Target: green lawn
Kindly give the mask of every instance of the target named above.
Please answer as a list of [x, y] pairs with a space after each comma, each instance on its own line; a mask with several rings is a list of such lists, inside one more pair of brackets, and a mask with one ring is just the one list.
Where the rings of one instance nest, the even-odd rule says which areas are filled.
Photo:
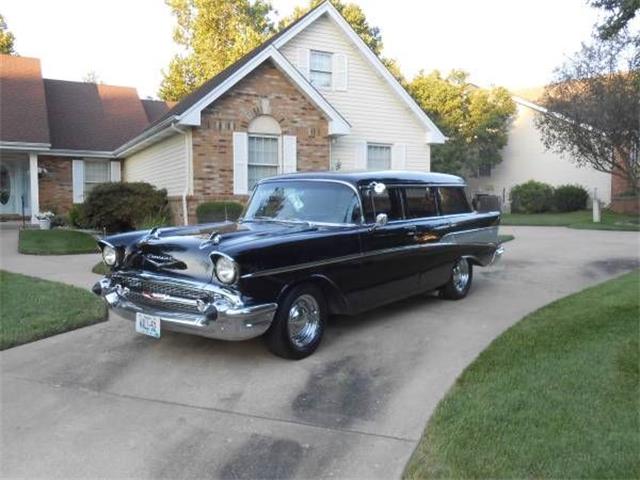
[[89, 253], [96, 253], [98, 250], [95, 238], [86, 233], [77, 231], [61, 229], [55, 229], [51, 230], [21, 230], [19, 234], [19, 252], [25, 254], [48, 255], [74, 254]]
[[101, 299], [87, 290], [58, 283], [12, 273], [0, 270], [0, 350], [8, 348], [102, 321], [107, 319], [106, 307]]
[[526, 317], [495, 340], [465, 371], [437, 408], [405, 472], [404, 478], [640, 478], [640, 376], [639, 372], [640, 272], [636, 271], [552, 303]]
[[601, 217], [601, 223], [593, 223], [591, 210], [560, 213], [522, 214], [502, 214], [501, 219], [501, 225], [555, 226], [566, 226], [571, 228], [605, 230], [619, 230], [640, 231], [640, 217], [636, 216], [618, 214], [607, 211], [603, 211]]

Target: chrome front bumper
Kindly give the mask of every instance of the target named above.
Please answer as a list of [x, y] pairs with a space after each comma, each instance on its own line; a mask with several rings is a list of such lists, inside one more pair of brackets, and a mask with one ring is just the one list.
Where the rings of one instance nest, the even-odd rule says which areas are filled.
[[[92, 289], [94, 293], [103, 297], [110, 309], [127, 319], [135, 321], [137, 312], [159, 317], [161, 321], [161, 329], [166, 330], [192, 334], [217, 339], [233, 341], [245, 340], [259, 336], [266, 332], [272, 323], [277, 307], [277, 303], [272, 303], [253, 305], [245, 305], [239, 297], [210, 285], [199, 285], [199, 287], [215, 293], [214, 299], [204, 307], [202, 312], [195, 312], [173, 311], [169, 309], [139, 304], [128, 297], [128, 289], [124, 288], [110, 277], [103, 277]], [[170, 301], [196, 304], [196, 300], [171, 297]], [[144, 278], [158, 278], [145, 273]]]

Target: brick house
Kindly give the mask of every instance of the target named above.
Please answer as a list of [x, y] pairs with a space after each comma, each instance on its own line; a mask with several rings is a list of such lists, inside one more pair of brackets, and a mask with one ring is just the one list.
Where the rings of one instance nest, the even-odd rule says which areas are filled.
[[62, 212], [81, 202], [94, 183], [109, 181], [145, 181], [167, 189], [176, 223], [194, 222], [196, 205], [204, 201], [220, 199], [245, 200], [255, 182], [267, 176], [296, 171], [340, 169], [393, 169], [429, 171], [431, 144], [444, 143], [444, 136], [329, 2], [323, 3], [226, 69], [175, 105], [140, 99], [131, 88], [42, 79], [38, 59], [0, 56], [0, 186], [2, 190], [0, 214], [21, 214], [23, 203], [28, 216], [51, 206]]

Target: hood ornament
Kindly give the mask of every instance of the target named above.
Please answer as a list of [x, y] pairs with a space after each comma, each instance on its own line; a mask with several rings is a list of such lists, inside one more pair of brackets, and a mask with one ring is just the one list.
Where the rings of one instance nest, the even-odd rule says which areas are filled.
[[219, 244], [221, 240], [221, 236], [219, 233], [215, 232], [213, 232], [210, 237], [209, 240], [213, 245], [217, 245]]

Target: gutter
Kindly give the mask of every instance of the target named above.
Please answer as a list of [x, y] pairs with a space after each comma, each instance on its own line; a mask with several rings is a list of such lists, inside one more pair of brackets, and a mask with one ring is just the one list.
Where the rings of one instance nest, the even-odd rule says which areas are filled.
[[167, 128], [172, 128], [179, 119], [174, 115], [129, 141], [114, 151], [114, 156], [119, 157], [128, 155], [133, 149], [163, 133]]
[[186, 162], [185, 169], [185, 189], [182, 195], [182, 204], [184, 224], [185, 226], [188, 225], [188, 211], [187, 198], [190, 188], [190, 167], [191, 163], [190, 154], [191, 151], [188, 144], [189, 138], [188, 132], [182, 129], [177, 127], [173, 122], [169, 127], [178, 133], [184, 135], [185, 141], [186, 153], [185, 158]]

